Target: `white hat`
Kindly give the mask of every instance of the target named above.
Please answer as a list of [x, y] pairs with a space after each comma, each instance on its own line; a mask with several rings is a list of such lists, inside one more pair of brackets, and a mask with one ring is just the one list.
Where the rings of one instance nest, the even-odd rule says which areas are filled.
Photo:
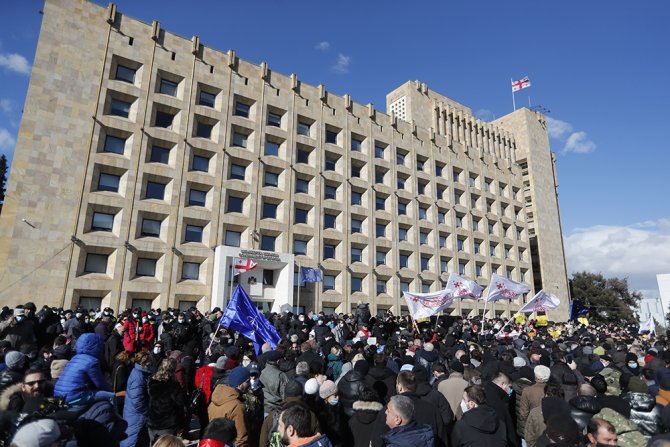
[[310, 378], [312, 379], [307, 380], [305, 384], [304, 389], [305, 394], [312, 395], [316, 395], [319, 391], [319, 385], [318, 381], [314, 378]]
[[515, 357], [513, 360], [513, 366], [516, 368], [520, 368], [524, 366], [526, 366], [526, 361], [521, 357]]
[[19, 429], [12, 440], [12, 445], [16, 445], [24, 447], [46, 447], [51, 445], [58, 440], [61, 434], [59, 427], [55, 420], [51, 419], [40, 419], [36, 421], [26, 424]]

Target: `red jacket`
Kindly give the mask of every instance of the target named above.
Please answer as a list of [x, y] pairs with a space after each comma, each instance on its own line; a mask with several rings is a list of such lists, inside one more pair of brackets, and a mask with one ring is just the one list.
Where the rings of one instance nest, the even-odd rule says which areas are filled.
[[124, 350], [133, 353], [137, 351], [136, 334], [137, 321], [131, 318], [126, 321], [122, 323], [125, 329], [123, 339]]
[[155, 338], [155, 334], [153, 326], [148, 322], [142, 324], [142, 330], [139, 336], [141, 348], [144, 351], [148, 350], [152, 343]]
[[195, 389], [200, 388], [202, 383], [202, 388], [204, 393], [205, 399], [205, 404], [209, 405], [211, 397], [211, 380], [214, 367], [210, 365], [206, 365], [201, 367], [196, 370], [195, 379]]

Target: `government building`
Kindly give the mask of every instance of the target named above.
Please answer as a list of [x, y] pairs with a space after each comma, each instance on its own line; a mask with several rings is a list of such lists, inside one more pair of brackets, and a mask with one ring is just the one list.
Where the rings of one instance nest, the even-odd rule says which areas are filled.
[[[386, 96], [386, 111], [329, 92], [324, 85], [307, 85], [295, 74], [277, 74], [266, 63], [256, 64], [240, 59], [234, 50], [221, 51], [207, 47], [197, 36], [187, 39], [164, 30], [158, 21], [146, 23], [124, 15], [112, 4], [105, 8], [84, 0], [45, 0], [43, 21], [0, 224], [0, 300], [10, 305], [31, 301], [62, 307], [163, 308], [196, 306], [203, 310], [225, 305], [234, 284], [241, 284], [260, 308], [276, 311], [293, 307], [348, 313], [360, 301], [371, 303], [372, 312], [406, 312], [402, 291], [435, 292], [445, 287], [449, 272], [460, 272], [487, 287], [492, 272], [530, 285], [529, 296], [487, 306], [488, 315], [508, 316], [541, 288], [560, 297], [562, 304], [549, 318], [566, 320], [569, 296], [557, 194], [557, 178], [544, 115], [524, 108], [488, 123], [474, 117], [470, 109], [415, 80], [404, 83]], [[453, 305], [452, 315], [482, 313], [483, 301], [464, 300]], [[322, 282], [301, 284], [297, 272], [301, 266], [322, 271]], [[236, 258], [255, 261], [256, 268], [233, 277], [230, 268]]]

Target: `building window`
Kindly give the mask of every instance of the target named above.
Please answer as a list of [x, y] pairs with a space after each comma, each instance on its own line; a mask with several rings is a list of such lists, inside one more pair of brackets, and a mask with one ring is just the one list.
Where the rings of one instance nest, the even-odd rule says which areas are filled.
[[352, 276], [351, 279], [351, 293], [360, 292], [362, 291], [362, 278]]
[[457, 228], [461, 228], [463, 227], [463, 223], [462, 216], [458, 216], [457, 214], [455, 221], [456, 226]]
[[446, 216], [445, 212], [441, 211], [438, 211], [438, 223], [440, 224], [444, 224], [446, 220]]
[[108, 260], [108, 255], [91, 253], [87, 253], [84, 269], [84, 273], [106, 273]]
[[351, 261], [352, 263], [357, 262], [361, 262], [362, 260], [362, 248], [352, 247], [351, 250]]
[[192, 159], [192, 171], [208, 172], [209, 168], [209, 163], [210, 159], [209, 158], [204, 156], [194, 155]]
[[175, 115], [167, 112], [160, 111], [156, 111], [154, 126], [157, 127], [171, 129]]
[[442, 199], [446, 197], [446, 188], [442, 186], [438, 185], [436, 188], [437, 196], [438, 199]]
[[296, 207], [294, 213], [294, 223], [297, 224], [307, 224], [308, 220], [308, 210], [301, 208]]
[[128, 118], [131, 106], [131, 102], [127, 102], [116, 99], [112, 99], [110, 109], [110, 115]]
[[495, 231], [495, 227], [493, 223], [488, 223], [488, 232], [490, 235], [494, 235]]
[[232, 179], [245, 180], [245, 177], [246, 167], [242, 165], [235, 164], [231, 164], [229, 178]]
[[353, 165], [351, 167], [351, 177], [354, 178], [360, 178], [361, 176], [361, 166]]
[[400, 227], [399, 228], [399, 240], [402, 241], [407, 241], [408, 237], [408, 231], [406, 228]]
[[141, 232], [141, 236], [148, 237], [159, 237], [160, 235], [161, 221], [159, 220], [144, 218], [142, 221]]
[[472, 230], [475, 231], [479, 231], [479, 220], [474, 220], [473, 218], [472, 225]]
[[230, 230], [226, 230], [225, 237], [225, 246], [240, 247], [241, 245], [241, 232], [234, 231]]
[[351, 194], [351, 205], [361, 205], [362, 203], [362, 193], [356, 191], [352, 191]]
[[150, 162], [160, 163], [164, 164], [168, 164], [169, 160], [170, 149], [154, 145], [151, 149], [150, 158]]
[[448, 262], [446, 258], [440, 258], [440, 271], [443, 272], [447, 272], [448, 270]]
[[309, 136], [310, 134], [310, 130], [311, 124], [301, 121], [299, 121], [297, 127], [297, 133], [298, 135]]
[[510, 259], [510, 248], [507, 246], [505, 246], [504, 249], [504, 258], [506, 259]]
[[526, 278], [526, 273], [525, 271], [521, 271], [520, 274], [520, 281], [525, 282]]
[[377, 266], [386, 264], [386, 253], [378, 250], [377, 252], [376, 250], [376, 264]]
[[203, 230], [203, 226], [191, 225], [186, 225], [185, 232], [185, 239], [184, 237], [185, 242], [202, 242]]
[[442, 176], [443, 168], [441, 165], [436, 164], [435, 167], [435, 176], [440, 177]]
[[335, 275], [323, 275], [323, 291], [331, 290], [335, 290], [335, 285], [336, 279]]
[[279, 152], [280, 144], [277, 143], [272, 141], [266, 141], [264, 154], [267, 156], [278, 156]]
[[273, 127], [281, 127], [281, 119], [283, 117], [279, 114], [268, 111], [267, 118], [267, 125]]
[[378, 279], [377, 281], [376, 288], [377, 294], [382, 294], [386, 293], [386, 281], [382, 279]]
[[461, 194], [459, 192], [455, 192], [454, 195], [454, 204], [460, 204], [461, 198]]
[[357, 233], [362, 233], [362, 229], [363, 221], [359, 219], [353, 219], [352, 217], [351, 224], [351, 232], [352, 234]]
[[337, 187], [330, 185], [325, 185], [324, 190], [324, 199], [336, 199], [337, 189]]
[[427, 270], [429, 269], [429, 265], [430, 257], [424, 256], [422, 256], [421, 259], [421, 270]]
[[424, 167], [424, 162], [418, 158], [417, 157], [416, 164], [416, 170], [419, 171], [423, 171]]
[[401, 281], [400, 284], [400, 289], [401, 293], [404, 292], [409, 292], [410, 283], [405, 281]]
[[400, 254], [399, 257], [399, 267], [402, 268], [407, 268], [409, 263], [409, 255], [405, 254]]
[[386, 228], [386, 224], [381, 223], [377, 223], [375, 229], [375, 233], [376, 237], [380, 238], [385, 237]]
[[379, 184], [383, 184], [384, 183], [385, 171], [379, 168], [375, 170], [375, 183]]
[[491, 188], [491, 182], [489, 180], [485, 180], [483, 187], [484, 191], [486, 192], [490, 192]]
[[160, 85], [159, 90], [160, 93], [172, 96], [176, 96], [177, 95], [177, 91], [178, 83], [165, 79], [162, 78], [160, 81]]
[[212, 132], [214, 127], [213, 124], [208, 123], [200, 121], [197, 121], [196, 126], [196, 134], [195, 136], [200, 138], [211, 139]]
[[508, 279], [512, 279], [513, 269], [511, 268], [507, 268], [506, 271], [506, 278]]
[[424, 220], [428, 219], [427, 218], [427, 209], [423, 207], [420, 207], [419, 210], [419, 219]]
[[116, 70], [115, 79], [121, 81], [129, 83], [134, 85], [136, 73], [137, 70], [123, 65], [118, 64]]
[[384, 147], [377, 145], [375, 147], [375, 158], [383, 159], [385, 154], [385, 147]]
[[423, 231], [421, 231], [420, 234], [420, 244], [424, 245], [428, 244], [428, 233]]
[[99, 212], [94, 212], [92, 218], [91, 230], [98, 231], [107, 231], [111, 232], [113, 227], [114, 218], [114, 214], [111, 214]]
[[360, 139], [352, 136], [351, 141], [351, 150], [354, 151], [361, 152], [363, 143], [363, 140]]
[[213, 108], [215, 107], [215, 103], [216, 95], [213, 94], [208, 92], [202, 91], [199, 92], [198, 104], [204, 106]]
[[278, 205], [273, 203], [268, 202], [264, 202], [263, 205], [262, 214], [262, 218], [267, 218], [276, 219], [277, 217], [277, 213]]
[[520, 249], [518, 251], [518, 259], [519, 261], [523, 261], [524, 259], [524, 251]]
[[453, 170], [453, 181], [455, 182], [459, 182], [460, 178], [460, 171], [456, 170]]
[[119, 188], [120, 180], [120, 176], [112, 174], [104, 173], [100, 173], [99, 176], [97, 190], [100, 191], [118, 192]]
[[489, 255], [492, 256], [496, 256], [496, 246], [492, 244], [490, 244], [489, 247]]
[[378, 210], [385, 210], [385, 197], [383, 197], [377, 196], [375, 200], [375, 209]]
[[262, 235], [261, 238], [261, 250], [268, 251], [275, 251], [276, 237], [267, 235]]
[[182, 266], [182, 280], [198, 280], [200, 271], [200, 264], [192, 262], [184, 262]]
[[461, 238], [457, 239], [457, 247], [458, 251], [464, 251], [464, 245], [465, 243], [464, 239], [459, 239]]
[[472, 209], [476, 209], [477, 207], [477, 199], [476, 197], [472, 197], [471, 200], [471, 207]]
[[279, 174], [274, 172], [268, 171], [267, 170], [264, 174], [264, 186], [269, 187], [278, 187], [279, 181]]
[[148, 258], [138, 258], [136, 268], [136, 276], [141, 277], [155, 277], [156, 266], [157, 260]]
[[234, 132], [233, 135], [233, 146], [241, 147], [246, 148], [247, 146], [248, 136], [239, 132]]
[[326, 130], [325, 141], [327, 143], [333, 144], [337, 144], [337, 142], [338, 132], [331, 130]]
[[398, 201], [398, 214], [401, 215], [407, 215], [407, 203], [402, 201]]
[[324, 216], [324, 228], [327, 229], [334, 229], [336, 226], [336, 220], [337, 216], [335, 215], [326, 213]]
[[428, 283], [422, 283], [421, 288], [422, 289], [422, 293], [429, 293], [430, 291], [430, 284]]
[[146, 190], [145, 199], [153, 199], [164, 200], [165, 194], [165, 189], [166, 185], [161, 183], [148, 181], [147, 183]]
[[296, 255], [306, 255], [307, 253], [307, 245], [308, 245], [307, 241], [299, 240], [294, 240], [293, 245], [293, 254]]
[[308, 164], [309, 162], [309, 156], [310, 152], [306, 150], [302, 149], [298, 149], [296, 158], [296, 162], [299, 163], [304, 164]]
[[459, 261], [458, 267], [459, 269], [459, 274], [461, 275], [465, 275], [466, 271], [466, 263], [462, 261]]
[[241, 197], [234, 196], [230, 196], [228, 197], [227, 208], [226, 212], [231, 212], [242, 213], [243, 211], [243, 205], [244, 199]]
[[516, 238], [517, 240], [521, 240], [522, 238], [522, 230], [520, 229], [516, 229]]
[[479, 242], [475, 242], [474, 245], [474, 252], [475, 254], [479, 254], [481, 251], [481, 243]]
[[106, 135], [103, 150], [104, 152], [120, 154], [123, 154], [125, 149], [126, 139], [110, 135]]
[[476, 271], [475, 272], [476, 276], [479, 277], [483, 276], [483, 269], [481, 264], [476, 264], [475, 267]]
[[446, 248], [447, 244], [447, 238], [445, 235], [441, 234], [439, 236], [439, 247], [442, 248]]
[[297, 178], [296, 177], [295, 184], [295, 192], [298, 193], [308, 193], [309, 191], [309, 181], [305, 179]]
[[325, 161], [325, 170], [328, 171], [335, 171], [336, 167], [337, 160], [333, 158], [326, 156]]
[[235, 109], [234, 113], [236, 116], [240, 116], [245, 118], [249, 118], [250, 110], [250, 105], [244, 103], [239, 101], [236, 101], [235, 105]]
[[328, 243], [324, 243], [323, 248], [323, 258], [326, 259], [335, 259], [336, 251], [336, 245]]
[[469, 177], [468, 180], [468, 186], [471, 187], [475, 187], [476, 185], [476, 178], [472, 177]]
[[405, 155], [401, 153], [396, 153], [396, 164], [399, 165], [404, 165], [405, 163]]
[[418, 186], [417, 190], [418, 194], [423, 195], [425, 194], [425, 189], [426, 185], [423, 183], [419, 182], [417, 186]]
[[405, 188], [405, 179], [400, 177], [397, 180], [397, 189], [399, 189], [401, 190]]

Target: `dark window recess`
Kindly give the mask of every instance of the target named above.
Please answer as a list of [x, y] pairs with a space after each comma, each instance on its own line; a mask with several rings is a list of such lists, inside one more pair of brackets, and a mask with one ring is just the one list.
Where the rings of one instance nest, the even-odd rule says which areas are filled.
[[196, 127], [196, 137], [211, 139], [211, 137], [213, 129], [213, 125], [208, 123], [198, 121]]
[[155, 118], [155, 127], [166, 128], [171, 128], [174, 119], [174, 115], [166, 112], [158, 111], [157, 110]]
[[135, 83], [136, 70], [132, 68], [118, 64], [116, 70], [115, 79], [121, 81], [133, 84]]
[[161, 221], [152, 219], [148, 219], [144, 218], [142, 222], [141, 233], [142, 236], [151, 237], [157, 237], [160, 235]]
[[243, 211], [243, 198], [234, 196], [229, 196], [228, 201], [227, 212], [233, 212], [242, 213]]
[[326, 131], [326, 143], [337, 144], [337, 139], [338, 133], [333, 131], [327, 130]]
[[238, 101], [235, 105], [235, 115], [247, 118], [249, 117], [250, 110], [250, 106], [247, 104]]
[[206, 193], [207, 192], [195, 189], [191, 189], [189, 193], [189, 200], [188, 204], [191, 206], [205, 206], [206, 202]]
[[216, 95], [213, 94], [208, 92], [202, 91], [200, 91], [199, 96], [198, 104], [204, 106], [214, 108], [215, 106], [215, 101]]
[[110, 135], [106, 135], [104, 146], [103, 148], [104, 152], [120, 154], [124, 154], [126, 140], [122, 138]]
[[169, 157], [170, 149], [165, 148], [157, 146], [152, 146], [151, 151], [150, 157], [150, 161], [153, 162], [167, 164], [169, 161]]
[[277, 127], [281, 127], [281, 115], [272, 112], [268, 112], [267, 119], [267, 125], [270, 126]]
[[192, 171], [208, 172], [209, 168], [209, 158], [202, 156], [194, 155], [192, 161]]
[[112, 174], [100, 173], [98, 182], [98, 186], [97, 191], [103, 191], [118, 192], [120, 180], [120, 176]]
[[160, 90], [159, 88], [160, 93], [165, 94], [172, 96], [176, 96], [177, 94], [178, 83], [165, 79], [161, 79], [160, 84]]
[[164, 200], [165, 188], [166, 185], [161, 183], [148, 181], [146, 189], [146, 199], [153, 199]]
[[98, 212], [94, 212], [92, 218], [91, 229], [95, 231], [112, 231], [114, 218], [114, 215], [112, 214]]
[[110, 114], [116, 116], [128, 118], [131, 106], [131, 103], [123, 101], [116, 99], [112, 99], [110, 106]]

